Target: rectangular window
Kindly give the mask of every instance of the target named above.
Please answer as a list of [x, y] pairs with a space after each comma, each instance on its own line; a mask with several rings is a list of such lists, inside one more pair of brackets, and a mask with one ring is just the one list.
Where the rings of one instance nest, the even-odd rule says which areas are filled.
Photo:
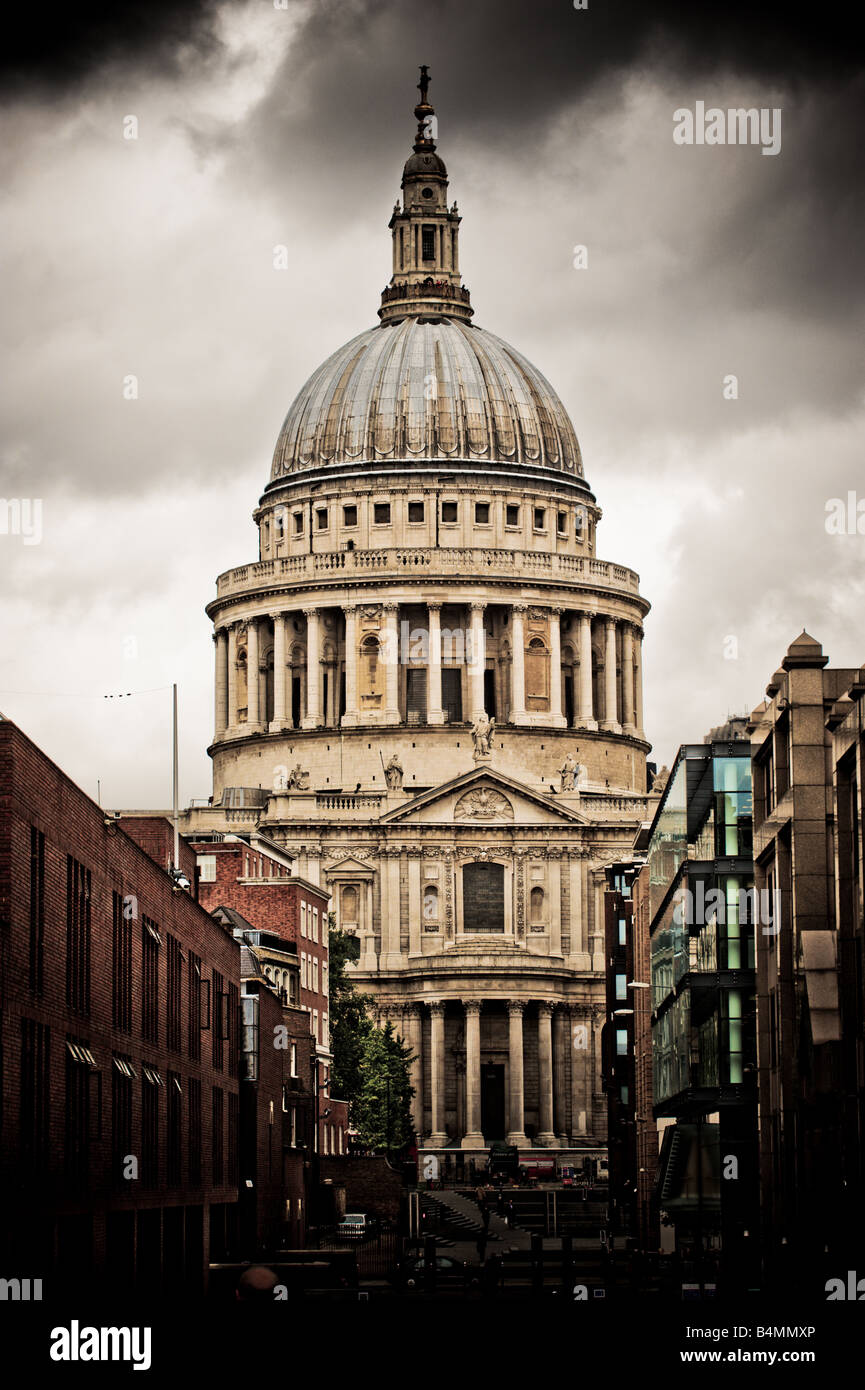
[[96, 1067], [89, 1049], [75, 1039], [67, 1038], [66, 1049], [65, 1165], [67, 1178], [74, 1184], [86, 1185], [90, 1174], [91, 1103], [91, 1065]]
[[329, 1043], [328, 1026], [328, 1015], [326, 1012], [322, 1014], [321, 1033], [321, 1042], [324, 1047], [328, 1047]]
[[377, 525], [389, 525], [391, 521], [391, 507], [389, 503], [375, 503], [373, 511], [374, 513], [374, 523]]
[[563, 511], [559, 511], [557, 514], [557, 531], [559, 536], [567, 536], [567, 513]]
[[127, 1161], [134, 1156], [132, 1152], [133, 1117], [133, 1083], [138, 1075], [130, 1058], [115, 1053], [112, 1059], [112, 1176], [115, 1185], [122, 1187], [130, 1180], [126, 1175]]
[[627, 944], [627, 921], [625, 917], [620, 917], [618, 920], [618, 943], [621, 947]]
[[293, 518], [294, 534], [299, 535], [303, 533], [304, 527], [304, 517], [302, 511], [297, 511], [293, 513]]
[[520, 522], [519, 513], [519, 506], [511, 504], [506, 506], [506, 526], [511, 527], [518, 527]]
[[300, 936], [305, 939], [307, 936], [306, 909], [306, 904], [303, 900], [300, 905]]
[[436, 229], [432, 226], [424, 225], [422, 228], [422, 259], [425, 261], [436, 259], [436, 251], [435, 247], [436, 237]]
[[161, 939], [155, 924], [145, 916], [142, 920], [142, 1036], [150, 1042], [157, 1043], [159, 1039], [158, 1017], [159, 999], [159, 951]]
[[410, 501], [408, 504], [408, 522], [411, 524], [420, 524], [424, 522], [425, 518], [425, 504], [421, 501]]
[[66, 975], [66, 1002], [71, 1009], [86, 1015], [90, 1010], [90, 945], [91, 923], [91, 873], [71, 856], [67, 856]]
[[[239, 1182], [239, 1097], [237, 1093], [231, 1092], [228, 1099], [228, 1180], [230, 1184], [235, 1185]], [[272, 1113], [273, 1104], [271, 1100], [270, 1105]]]
[[29, 981], [31, 992], [42, 995], [44, 978], [44, 899], [45, 877], [45, 838], [43, 833], [31, 826], [30, 839], [29, 944]]
[[223, 992], [224, 978], [215, 968], [212, 972], [213, 1025], [211, 1030], [212, 1046], [212, 1064], [214, 1068], [221, 1071], [224, 1064], [224, 1049], [223, 1045], [226, 1034], [226, 996]]
[[300, 962], [301, 984], [302, 988], [307, 988], [307, 956], [305, 952], [301, 952]]
[[358, 510], [356, 505], [343, 505], [343, 525], [348, 528], [356, 527], [358, 519]]
[[182, 1084], [180, 1074], [168, 1071], [166, 1091], [166, 1180], [170, 1186], [179, 1186], [181, 1182], [181, 1146]]
[[290, 1077], [297, 1078], [297, 1044], [293, 1042], [290, 1045]]
[[312, 1029], [313, 1035], [317, 1043], [319, 1040], [319, 1015], [318, 1010], [313, 1010], [312, 1015]]
[[616, 1029], [616, 1056], [624, 1056], [628, 1055], [628, 1036], [627, 1029]]
[[170, 1051], [180, 1051], [181, 1043], [181, 1010], [183, 958], [179, 940], [168, 933], [167, 940], [166, 1020], [166, 1045]]
[[201, 1056], [202, 1002], [202, 977], [201, 960], [195, 953], [190, 951], [189, 958], [188, 1015], [187, 1050], [190, 1060], [199, 1061]]
[[484, 525], [489, 524], [490, 518], [490, 504], [487, 502], [477, 502], [475, 505], [475, 523], [479, 525]]
[[212, 1180], [214, 1185], [221, 1185], [224, 1180], [224, 1093], [222, 1087], [212, 1087], [212, 1122], [211, 1145]]
[[328, 528], [328, 508], [318, 508], [315, 513], [316, 517], [316, 525], [318, 530], [322, 531]]
[[441, 520], [443, 524], [456, 524], [458, 520], [458, 503], [455, 501], [443, 501], [441, 505]]
[[546, 512], [544, 508], [535, 507], [533, 515], [534, 517], [534, 530], [544, 530], [546, 525]]
[[189, 1078], [187, 1086], [188, 1148], [189, 1183], [193, 1188], [201, 1185], [202, 1141], [201, 1082], [199, 1078]]
[[615, 997], [617, 1001], [627, 1001], [627, 978], [625, 974], [616, 974], [615, 979]]
[[313, 941], [317, 943], [318, 941], [318, 937], [319, 915], [317, 907], [312, 907], [313, 935]]
[[21, 1048], [20, 1133], [22, 1168], [27, 1172], [39, 1173], [46, 1165], [49, 1151], [50, 1125], [49, 1097], [50, 1093], [50, 1027], [22, 1016], [21, 1023]]
[[316, 957], [312, 957], [311, 961], [312, 969], [312, 977], [311, 988], [313, 992], [318, 992], [318, 960]]
[[112, 895], [112, 1022], [120, 1032], [132, 1033], [132, 902], [115, 891]]
[[238, 1077], [239, 1063], [238, 1031], [239, 1023], [239, 991], [236, 984], [229, 982], [227, 997], [227, 1020], [226, 1035], [228, 1043], [228, 1075], [234, 1078]]
[[159, 1072], [154, 1068], [142, 1064], [142, 1134], [141, 1173], [142, 1185], [146, 1187], [156, 1186], [159, 1181], [159, 1095], [163, 1085]]
[[584, 532], [584, 523], [585, 513], [583, 507], [577, 507], [574, 513], [574, 525], [575, 539], [581, 540]]
[[216, 882], [216, 855], [200, 855], [196, 858], [199, 870], [199, 882]]

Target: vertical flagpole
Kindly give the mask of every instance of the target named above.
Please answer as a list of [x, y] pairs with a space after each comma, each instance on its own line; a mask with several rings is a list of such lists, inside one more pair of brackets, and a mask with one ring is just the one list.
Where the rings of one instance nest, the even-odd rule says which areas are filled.
[[173, 818], [174, 834], [173, 865], [174, 869], [179, 869], [179, 800], [178, 777], [178, 729], [177, 706], [177, 685], [175, 682], [172, 687], [173, 705]]

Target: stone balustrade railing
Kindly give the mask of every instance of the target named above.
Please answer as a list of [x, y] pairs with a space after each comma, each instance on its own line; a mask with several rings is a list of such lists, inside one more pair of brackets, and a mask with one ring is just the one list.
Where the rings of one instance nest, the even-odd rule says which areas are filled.
[[590, 557], [517, 550], [485, 548], [412, 548], [341, 551], [283, 557], [241, 566], [222, 574], [217, 581], [217, 593], [220, 597], [285, 583], [340, 577], [348, 578], [370, 575], [397, 580], [405, 575], [421, 572], [426, 578], [463, 578], [474, 581], [478, 576], [579, 581], [595, 586], [637, 594], [639, 589], [639, 576], [630, 569]]

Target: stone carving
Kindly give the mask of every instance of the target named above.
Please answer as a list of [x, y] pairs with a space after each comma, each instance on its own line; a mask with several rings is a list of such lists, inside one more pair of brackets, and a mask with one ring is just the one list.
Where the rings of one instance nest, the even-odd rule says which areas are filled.
[[357, 612], [363, 620], [370, 621], [379, 619], [381, 614], [381, 605], [358, 605]]
[[288, 773], [286, 783], [287, 789], [304, 790], [309, 790], [309, 774], [308, 770], [304, 770], [299, 763]]
[[457, 803], [454, 810], [455, 818], [492, 820], [497, 819], [514, 819], [513, 807], [506, 797], [492, 788], [478, 787], [464, 794]]
[[651, 793], [660, 793], [665, 790], [670, 774], [669, 769], [664, 765], [659, 771], [654, 774], [651, 789]]
[[495, 728], [495, 719], [491, 719], [484, 710], [478, 717], [472, 727], [472, 735], [474, 746], [474, 755], [475, 760], [489, 757], [491, 753], [491, 742]]
[[402, 788], [404, 772], [398, 756], [395, 752], [384, 767], [386, 783], [389, 790], [398, 790]]
[[581, 768], [573, 753], [568, 752], [560, 769], [561, 779], [561, 789], [564, 792], [577, 790]]

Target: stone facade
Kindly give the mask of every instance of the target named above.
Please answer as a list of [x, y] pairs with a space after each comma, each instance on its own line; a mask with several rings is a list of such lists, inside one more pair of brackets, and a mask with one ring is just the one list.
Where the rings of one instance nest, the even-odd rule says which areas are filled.
[[216, 641], [213, 805], [187, 813], [185, 830], [195, 833], [257, 828], [291, 855], [298, 875], [331, 891], [337, 923], [360, 938], [356, 980], [414, 1049], [415, 1123], [423, 1145], [480, 1148], [494, 1139], [570, 1148], [604, 1144], [600, 1043], [604, 1007], [603, 914], [604, 866], [623, 858], [648, 810], [642, 702], [642, 623], [648, 609], [634, 572], [595, 555], [600, 509], [585, 480], [579, 448], [568, 414], [543, 376], [508, 345], [472, 324], [469, 292], [460, 284], [456, 204], [448, 210], [446, 170], [429, 133], [431, 111], [423, 89], [417, 136], [393, 219], [394, 276], [383, 296], [381, 323], [335, 353], [303, 388], [286, 417], [258, 510], [259, 560], [221, 575], [209, 611]]

